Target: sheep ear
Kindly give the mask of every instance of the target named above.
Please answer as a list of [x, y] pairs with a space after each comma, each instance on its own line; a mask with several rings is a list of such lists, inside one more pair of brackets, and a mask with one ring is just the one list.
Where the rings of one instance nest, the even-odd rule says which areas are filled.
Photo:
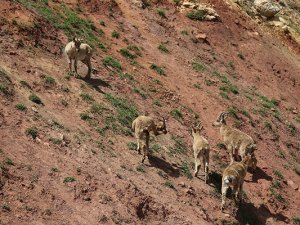
[[77, 41], [76, 40], [76, 37], [73, 37], [73, 42]]

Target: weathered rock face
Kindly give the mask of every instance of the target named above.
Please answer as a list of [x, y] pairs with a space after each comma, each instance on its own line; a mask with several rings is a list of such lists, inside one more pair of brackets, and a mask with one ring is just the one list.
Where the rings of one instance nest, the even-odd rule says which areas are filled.
[[183, 1], [178, 7], [181, 13], [194, 12], [201, 11], [203, 15], [202, 19], [200, 20], [211, 21], [220, 21], [220, 17], [215, 10], [211, 7], [207, 6], [203, 4], [187, 1]]
[[273, 2], [269, 0], [255, 0], [254, 3], [254, 7], [256, 8], [257, 12], [261, 14], [263, 16], [268, 17], [266, 18], [271, 18], [277, 14], [281, 9], [278, 5]]

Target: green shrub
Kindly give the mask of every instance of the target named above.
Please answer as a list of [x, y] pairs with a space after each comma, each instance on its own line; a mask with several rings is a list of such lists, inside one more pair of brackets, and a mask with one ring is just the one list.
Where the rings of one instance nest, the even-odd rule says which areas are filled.
[[183, 175], [190, 179], [194, 178], [193, 177], [192, 174], [189, 169], [187, 162], [183, 162], [180, 169], [182, 170], [180, 171], [184, 174]]
[[122, 67], [119, 61], [110, 56], [106, 57], [103, 60], [103, 65], [107, 67], [111, 67], [116, 69], [118, 70], [122, 70]]
[[120, 35], [117, 31], [113, 31], [112, 33], [112, 37], [117, 39], [121, 36]]
[[87, 120], [91, 119], [91, 118], [88, 113], [80, 113], [80, 118], [83, 120]]
[[150, 69], [152, 69], [156, 71], [159, 75], [165, 75], [165, 72], [163, 68], [158, 66], [154, 64], [151, 64]]
[[46, 75], [44, 76], [43, 77], [44, 81], [46, 85], [52, 86], [56, 84], [56, 82], [54, 78], [50, 76]]
[[29, 100], [37, 104], [43, 104], [42, 100], [35, 94], [33, 92], [31, 95], [30, 93]]
[[170, 113], [173, 118], [180, 121], [183, 117], [183, 115], [179, 109], [173, 109]]
[[168, 53], [169, 53], [169, 51], [167, 47], [163, 44], [161, 43], [158, 47], [158, 48], [161, 52]]
[[25, 132], [28, 136], [29, 135], [34, 139], [37, 137], [38, 133], [38, 131], [36, 127], [30, 127], [32, 128], [27, 128]]
[[83, 100], [87, 102], [89, 102], [89, 103], [94, 101], [93, 97], [87, 93], [81, 93], [80, 96], [82, 99]]
[[199, 72], [203, 72], [205, 70], [205, 66], [202, 64], [198, 62], [192, 62], [192, 66], [195, 71]]
[[144, 166], [145, 165], [141, 164], [137, 166], [136, 169], [138, 172], [146, 173], [145, 172]]
[[76, 181], [77, 180], [73, 177], [65, 177], [63, 181], [63, 183], [67, 183]]
[[133, 59], [137, 58], [137, 56], [133, 54], [127, 49], [124, 48], [120, 50], [120, 52], [122, 56], [131, 60], [135, 60]]
[[124, 126], [131, 128], [131, 124], [132, 122], [138, 115], [139, 114], [137, 108], [131, 103], [126, 99], [116, 97], [110, 94], [105, 94], [105, 99], [111, 103], [113, 105], [117, 112], [117, 118], [120, 123]]
[[163, 184], [167, 187], [172, 189], [176, 189], [175, 188], [171, 181], [167, 181]]
[[157, 9], [157, 11], [158, 15], [164, 18], [166, 18], [166, 15], [165, 10], [161, 9]]
[[128, 149], [131, 150], [136, 150], [137, 148], [137, 144], [134, 142], [129, 142], [128, 144], [127, 142]]
[[16, 104], [15, 107], [17, 110], [23, 111], [27, 110], [27, 108], [24, 104], [20, 103], [18, 104]]
[[194, 10], [189, 12], [185, 15], [190, 19], [193, 20], [199, 20], [201, 21], [205, 19], [206, 13], [204, 10]]

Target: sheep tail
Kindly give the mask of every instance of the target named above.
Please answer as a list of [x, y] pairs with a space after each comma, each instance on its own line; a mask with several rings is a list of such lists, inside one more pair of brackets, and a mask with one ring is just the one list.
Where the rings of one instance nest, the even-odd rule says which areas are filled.
[[227, 184], [233, 183], [232, 182], [234, 178], [233, 176], [226, 176], [224, 179], [224, 183]]

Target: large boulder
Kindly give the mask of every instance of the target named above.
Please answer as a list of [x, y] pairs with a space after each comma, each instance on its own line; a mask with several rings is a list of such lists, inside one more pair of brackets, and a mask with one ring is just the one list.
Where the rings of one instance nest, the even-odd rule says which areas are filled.
[[255, 0], [254, 2], [254, 6], [256, 9], [259, 14], [260, 12], [260, 15], [265, 17], [267, 18], [271, 18], [275, 16], [281, 9], [282, 8], [273, 2], [269, 0]]

